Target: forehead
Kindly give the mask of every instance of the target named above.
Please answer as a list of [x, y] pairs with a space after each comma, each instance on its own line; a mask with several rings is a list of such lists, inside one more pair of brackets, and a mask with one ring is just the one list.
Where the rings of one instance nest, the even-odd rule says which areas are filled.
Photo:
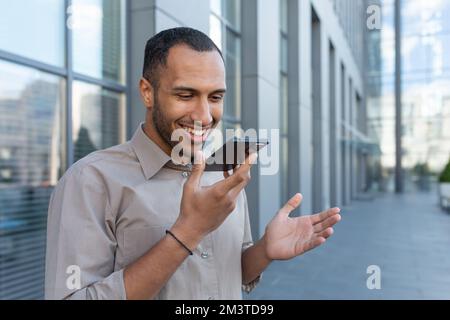
[[220, 55], [216, 50], [203, 52], [199, 52], [192, 49], [185, 45], [178, 45], [171, 48], [168, 55], [166, 66], [160, 74], [161, 82], [171, 86], [176, 86], [180, 85], [196, 87], [206, 87], [214, 90], [218, 88], [225, 88], [225, 69], [223, 61]]

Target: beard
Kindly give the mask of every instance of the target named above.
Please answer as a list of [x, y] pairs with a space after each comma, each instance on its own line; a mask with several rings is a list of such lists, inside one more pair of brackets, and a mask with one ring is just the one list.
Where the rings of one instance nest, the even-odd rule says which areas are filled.
[[177, 141], [173, 141], [171, 140], [172, 132], [170, 123], [167, 121], [163, 113], [162, 112], [161, 107], [157, 99], [157, 95], [155, 92], [154, 99], [154, 103], [152, 115], [152, 120], [155, 128], [157, 132], [164, 141], [173, 148], [174, 147], [180, 142]]
[[[182, 142], [174, 140], [172, 140], [172, 130], [171, 123], [167, 119], [162, 111], [162, 108], [157, 98], [157, 93], [155, 93], [154, 98], [154, 104], [153, 108], [152, 117], [153, 124], [157, 132], [163, 140], [165, 142], [173, 149], [176, 146], [181, 143], [185, 144], [184, 145], [179, 156], [189, 158], [193, 163], [194, 154], [195, 150], [201, 150], [205, 142], [199, 144], [195, 144], [190, 141], [187, 143], [183, 140]], [[188, 151], [185, 154], [184, 151]]]

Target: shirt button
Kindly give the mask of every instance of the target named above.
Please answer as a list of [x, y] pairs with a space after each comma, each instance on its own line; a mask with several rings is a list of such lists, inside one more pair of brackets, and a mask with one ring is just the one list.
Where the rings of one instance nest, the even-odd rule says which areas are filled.
[[187, 171], [183, 171], [182, 174], [183, 177], [186, 178], [190, 175], [189, 174]]
[[208, 252], [202, 252], [201, 255], [202, 258], [204, 259], [208, 258], [209, 255]]

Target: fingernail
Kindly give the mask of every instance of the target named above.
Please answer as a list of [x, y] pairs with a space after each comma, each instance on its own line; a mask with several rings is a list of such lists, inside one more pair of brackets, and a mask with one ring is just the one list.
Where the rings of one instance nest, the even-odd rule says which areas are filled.
[[195, 164], [200, 164], [204, 160], [203, 157], [203, 152], [199, 150], [197, 151], [196, 151], [194, 160], [195, 162]]

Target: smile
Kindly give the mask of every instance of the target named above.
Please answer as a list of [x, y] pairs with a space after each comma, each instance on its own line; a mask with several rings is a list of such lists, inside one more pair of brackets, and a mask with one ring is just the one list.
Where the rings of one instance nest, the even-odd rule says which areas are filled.
[[180, 125], [180, 129], [181, 127], [185, 132], [189, 134], [190, 137], [193, 142], [204, 142], [209, 134], [210, 128], [199, 129], [195, 129], [191, 127]]

